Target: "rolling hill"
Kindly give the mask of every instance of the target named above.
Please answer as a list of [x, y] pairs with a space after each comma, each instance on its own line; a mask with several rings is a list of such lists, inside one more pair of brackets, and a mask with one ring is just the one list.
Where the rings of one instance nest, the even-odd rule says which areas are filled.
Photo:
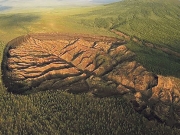
[[163, 46], [167, 46], [179, 52], [180, 52], [179, 42], [180, 42], [179, 38], [180, 36], [180, 23], [179, 25], [180, 18], [179, 14], [180, 12], [180, 4], [178, 0], [138, 0], [134, 1], [130, 0], [126, 0], [124, 1], [115, 3], [107, 5], [86, 14], [77, 15], [79, 16], [77, 17], [81, 17], [81, 22], [85, 25], [109, 29], [116, 29], [121, 31], [131, 36], [135, 36], [143, 40], [147, 40], [153, 43], [155, 43]]
[[[180, 39], [180, 15], [179, 17], [180, 9], [180, 2], [176, 0], [170, 1], [172, 0], [152, 0], [154, 1], [146, 0], [138, 0], [136, 1], [127, 0], [115, 3], [103, 6], [90, 12], [76, 15], [73, 17], [77, 18], [77, 22], [89, 27], [93, 28], [95, 27], [101, 29], [105, 29], [109, 30], [114, 29], [123, 33], [127, 35], [131, 38], [135, 37], [139, 39], [143, 42], [148, 42], [157, 45], [162, 48], [164, 47], [173, 51], [180, 53], [180, 45], [179, 47]], [[133, 43], [129, 44], [129, 48], [137, 54], [137, 58], [140, 63], [144, 64], [145, 67], [154, 72], [158, 74], [169, 75], [180, 77], [178, 73], [180, 68], [180, 61], [179, 57], [174, 57], [174, 55], [170, 55], [156, 49], [145, 47], [133, 42]]]

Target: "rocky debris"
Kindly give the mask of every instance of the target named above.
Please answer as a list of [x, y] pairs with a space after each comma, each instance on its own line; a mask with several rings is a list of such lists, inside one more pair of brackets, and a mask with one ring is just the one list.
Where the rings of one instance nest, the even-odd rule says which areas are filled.
[[[33, 34], [19, 37], [9, 42], [4, 51], [2, 66], [3, 81], [9, 92], [20, 94], [24, 94], [47, 90], [65, 90], [72, 93], [78, 93], [87, 92], [98, 97], [104, 97], [116, 95], [122, 95], [133, 104], [134, 108], [139, 112], [143, 114], [150, 119], [157, 119], [170, 125], [177, 125], [180, 123], [179, 116], [180, 118], [179, 95], [180, 95], [179, 88], [180, 85], [176, 85], [179, 80], [175, 78], [170, 78], [159, 76], [147, 71], [143, 66], [134, 60], [135, 54], [127, 49], [125, 45], [125, 41], [119, 39], [106, 37], [96, 37], [86, 35], [50, 34]], [[169, 122], [170, 120], [174, 122]]]
[[153, 108], [154, 115], [160, 119], [163, 122], [171, 126], [176, 126], [180, 128], [180, 79], [174, 78], [175, 77], [170, 77], [158, 76], [158, 85], [152, 89], [153, 95], [152, 93], [152, 97], [149, 100], [151, 107], [152, 108]]

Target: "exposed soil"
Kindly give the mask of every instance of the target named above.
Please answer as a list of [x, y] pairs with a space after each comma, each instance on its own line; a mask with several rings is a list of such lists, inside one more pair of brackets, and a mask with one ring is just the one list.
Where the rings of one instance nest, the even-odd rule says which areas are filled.
[[133, 104], [134, 108], [145, 116], [152, 119], [158, 119], [170, 125], [179, 125], [180, 113], [179, 115], [180, 90], [179, 85], [176, 85], [179, 80], [174, 78], [168, 78], [156, 75], [151, 72], [149, 72], [139, 63], [134, 60], [135, 56], [136, 55], [125, 47], [126, 41], [114, 38], [106, 37], [101, 37], [86, 35], [49, 33], [47, 34], [32, 34], [16, 38], [8, 43], [4, 51], [2, 65], [3, 81], [9, 92], [20, 94], [27, 94], [29, 93], [47, 90], [65, 90], [72, 93], [77, 93], [88, 92], [95, 96], [102, 97], [117, 95], [121, 95]]
[[[141, 90], [145, 90], [149, 87], [156, 86], [157, 82], [152, 83], [155, 75], [146, 71], [141, 65], [133, 60], [135, 55], [135, 54], [129, 51], [124, 45], [126, 42], [118, 39], [105, 37], [92, 37], [85, 35], [51, 34], [34, 34], [17, 38], [10, 42], [7, 46], [4, 53], [4, 57], [2, 69], [3, 69], [3, 80], [11, 79], [10, 84], [9, 81], [4, 81], [9, 91], [17, 93], [23, 93], [32, 89], [37, 89], [41, 90], [46, 89], [56, 89], [71, 85], [82, 80], [86, 80], [89, 84], [90, 83], [88, 79], [94, 77], [98, 77], [102, 80], [108, 80], [113, 81], [116, 88], [119, 85], [128, 86], [126, 87]], [[147, 84], [144, 86], [138, 83], [145, 81], [140, 76], [149, 77], [149, 81], [147, 78]], [[122, 77], [116, 79], [116, 75]], [[148, 80], [150, 83], [149, 85]]]

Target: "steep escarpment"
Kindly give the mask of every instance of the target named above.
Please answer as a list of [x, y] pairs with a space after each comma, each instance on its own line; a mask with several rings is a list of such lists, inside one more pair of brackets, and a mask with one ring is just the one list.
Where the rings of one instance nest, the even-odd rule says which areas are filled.
[[156, 87], [152, 88], [152, 96], [149, 100], [151, 107], [155, 116], [158, 117], [161, 122], [165, 122], [167, 125], [174, 126], [178, 126], [176, 127], [180, 128], [180, 79], [172, 77], [170, 77], [158, 76], [158, 84]]
[[[84, 35], [77, 35], [59, 34], [32, 34], [16, 38], [8, 43], [4, 51], [2, 65], [3, 81], [9, 92], [23, 94], [47, 90], [65, 90], [72, 93], [78, 93], [87, 92], [99, 97], [105, 97], [115, 95], [122, 95], [133, 104], [135, 109], [150, 119], [157, 118], [164, 122], [169, 121], [169, 114], [167, 109], [161, 109], [159, 105], [160, 104], [166, 105], [166, 97], [168, 92], [173, 96], [177, 96], [179, 91], [179, 86], [166, 87], [166, 80], [164, 77], [158, 76], [148, 71], [140, 64], [134, 60], [135, 54], [126, 48], [126, 41], [114, 38], [104, 37], [99, 37]], [[173, 113], [174, 120], [172, 125], [179, 125], [179, 118], [180, 114], [176, 113], [176, 118]], [[167, 102], [173, 104], [173, 109], [178, 112], [179, 100], [175, 102]]]
[[70, 85], [73, 85], [78, 82], [86, 82], [87, 87], [81, 89], [85, 91], [93, 91], [90, 87], [93, 83], [93, 78], [98, 78], [102, 81], [111, 81], [115, 87], [113, 89], [119, 88], [121, 85], [125, 87], [137, 90], [143, 91], [153, 87], [157, 84], [157, 77], [152, 73], [147, 72], [142, 66], [133, 60], [135, 55], [135, 54], [127, 49], [124, 45], [127, 42], [113, 38], [101, 37], [92, 37], [77, 35], [79, 36], [72, 35], [42, 34], [33, 35], [29, 35], [15, 39], [8, 44], [5, 50], [4, 55], [4, 59], [2, 63], [3, 75], [3, 79], [5, 84], [10, 92], [17, 93], [25, 93], [26, 91], [37, 90], [35, 91], [50, 89], [68, 89]]

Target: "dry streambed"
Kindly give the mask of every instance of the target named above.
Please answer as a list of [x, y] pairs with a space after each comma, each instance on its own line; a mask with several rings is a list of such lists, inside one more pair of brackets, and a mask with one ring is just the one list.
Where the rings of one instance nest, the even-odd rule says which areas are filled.
[[47, 90], [65, 90], [72, 93], [78, 93], [87, 92], [98, 97], [104, 97], [116, 95], [121, 95], [129, 101], [130, 101], [136, 110], [145, 116], [150, 119], [156, 119], [169, 125], [178, 127], [180, 124], [180, 90], [179, 79], [171, 77], [165, 77], [156, 75], [148, 71], [140, 64], [134, 60], [135, 54], [125, 47], [126, 42], [120, 39], [105, 37], [98, 37], [86, 35], [60, 34], [32, 34], [19, 37], [9, 42], [4, 51], [2, 66], [3, 81], [9, 92], [20, 94], [24, 94]]

